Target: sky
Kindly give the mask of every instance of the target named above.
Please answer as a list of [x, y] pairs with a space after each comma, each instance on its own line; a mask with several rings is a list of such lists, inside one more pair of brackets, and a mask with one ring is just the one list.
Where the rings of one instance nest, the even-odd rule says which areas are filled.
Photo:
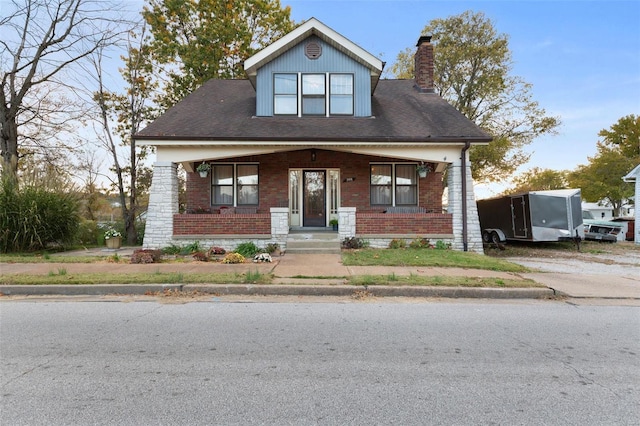
[[[556, 135], [538, 137], [525, 151], [531, 154], [530, 161], [517, 171], [521, 172], [537, 167], [558, 170], [573, 170], [579, 165], [588, 163], [588, 157], [595, 156], [599, 130], [609, 128], [621, 118], [631, 114], [640, 115], [640, 0], [552, 0], [519, 1], [515, 0], [488, 1], [376, 0], [281, 0], [282, 6], [291, 6], [291, 19], [298, 22], [314, 17], [359, 46], [386, 62], [385, 71], [390, 69], [400, 51], [414, 47], [424, 27], [432, 20], [457, 15], [467, 10], [484, 13], [492, 22], [497, 32], [508, 36], [513, 62], [512, 74], [531, 84], [533, 98], [549, 115], [559, 117], [561, 124]], [[481, 198], [496, 195], [511, 185], [507, 181], [497, 184], [476, 186], [476, 197]]]

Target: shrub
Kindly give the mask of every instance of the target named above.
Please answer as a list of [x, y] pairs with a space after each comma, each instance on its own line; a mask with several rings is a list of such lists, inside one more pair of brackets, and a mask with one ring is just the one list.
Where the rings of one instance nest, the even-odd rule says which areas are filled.
[[364, 248], [368, 246], [368, 244], [365, 240], [355, 237], [351, 237], [349, 238], [345, 238], [342, 243], [342, 247], [346, 249], [359, 249]]
[[270, 243], [266, 245], [265, 250], [267, 253], [272, 254], [278, 250], [280, 249], [279, 244], [275, 243]]
[[181, 254], [185, 255], [192, 254], [196, 252], [202, 251], [202, 248], [199, 241], [196, 241], [192, 243], [182, 247], [180, 253]]
[[234, 251], [235, 252], [241, 254], [243, 257], [248, 258], [255, 256], [260, 250], [253, 242], [246, 242], [238, 245]]
[[52, 244], [63, 245], [72, 243], [76, 236], [80, 221], [78, 200], [72, 194], [51, 192], [39, 187], [32, 186], [21, 188], [11, 179], [5, 178], [0, 184], [0, 251], [4, 252], [15, 251], [30, 251], [41, 250]]
[[182, 250], [183, 249], [179, 246], [172, 243], [168, 246], [161, 249], [164, 254], [175, 255], [179, 254]]
[[239, 253], [235, 252], [231, 252], [226, 254], [222, 261], [222, 263], [229, 264], [235, 264], [244, 263], [245, 261], [245, 257]]
[[78, 231], [76, 235], [76, 242], [82, 245], [94, 245], [98, 243], [98, 235], [99, 235], [97, 223], [96, 221], [88, 220], [81, 219], [79, 223]]
[[215, 246], [216, 247], [211, 247], [208, 252], [209, 255], [224, 255], [226, 252], [227, 251], [223, 248]]
[[143, 245], [144, 241], [144, 237], [146, 226], [146, 221], [142, 220], [138, 220], [136, 223], [137, 239], [137, 245]]
[[137, 249], [133, 252], [130, 263], [135, 264], [142, 264], [157, 263], [161, 261], [162, 255], [162, 250], [142, 249]]
[[404, 248], [406, 247], [406, 243], [404, 239], [392, 239], [389, 244], [389, 248], [392, 249], [397, 249]]
[[208, 253], [202, 252], [203, 251], [199, 251], [194, 253], [193, 252], [192, 256], [195, 260], [200, 261], [206, 262], [209, 261], [209, 257]]
[[447, 250], [451, 248], [451, 243], [446, 243], [442, 241], [438, 240], [435, 245], [435, 249], [442, 250]]
[[413, 239], [409, 245], [410, 248], [418, 249], [419, 248], [429, 248], [430, 246], [430, 242], [427, 238], [415, 237], [417, 238]]

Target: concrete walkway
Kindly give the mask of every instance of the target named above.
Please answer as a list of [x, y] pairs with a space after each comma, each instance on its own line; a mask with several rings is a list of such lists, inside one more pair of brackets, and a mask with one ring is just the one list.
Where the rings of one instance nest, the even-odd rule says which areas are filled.
[[[1, 275], [18, 274], [51, 274], [64, 270], [67, 274], [88, 273], [133, 273], [137, 272], [152, 273], [158, 272], [193, 273], [242, 273], [258, 271], [263, 274], [272, 273], [275, 277], [273, 284], [267, 286], [243, 285], [162, 285], [160, 289], [173, 288], [179, 289], [196, 288], [226, 294], [250, 294], [268, 286], [270, 294], [285, 294], [342, 295], [354, 293], [354, 286], [344, 284], [348, 276], [372, 275], [421, 276], [465, 276], [513, 279], [530, 279], [547, 287], [535, 289], [511, 289], [493, 288], [489, 289], [403, 286], [368, 286], [367, 291], [380, 295], [407, 296], [519, 298], [544, 298], [558, 295], [576, 298], [629, 299], [640, 300], [640, 277], [591, 275], [574, 273], [540, 272], [520, 274], [460, 268], [373, 266], [346, 266], [342, 264], [340, 254], [289, 254], [274, 258], [274, 263], [248, 263], [235, 265], [201, 262], [146, 264], [112, 263], [28, 263], [0, 264], [0, 294], [29, 294], [67, 292], [66, 287], [73, 287], [74, 294], [81, 294], [83, 287], [91, 287], [93, 292], [107, 291], [120, 292], [134, 291], [130, 284], [125, 287], [103, 286], [10, 286], [1, 284]], [[124, 248], [116, 251], [103, 249], [97, 249], [59, 254], [54, 256], [89, 256], [117, 254], [122, 257], [130, 256], [133, 250]], [[140, 291], [150, 291], [150, 285], [140, 285]]]

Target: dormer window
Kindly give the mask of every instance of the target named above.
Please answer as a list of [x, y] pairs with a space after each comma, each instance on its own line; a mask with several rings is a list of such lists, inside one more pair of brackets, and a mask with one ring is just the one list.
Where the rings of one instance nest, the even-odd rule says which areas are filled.
[[353, 115], [354, 111], [353, 84], [353, 74], [330, 74], [330, 115]]
[[274, 113], [277, 115], [297, 115], [298, 110], [297, 107], [298, 102], [297, 97], [298, 90], [297, 86], [297, 74], [274, 74]]
[[274, 115], [321, 116], [354, 115], [354, 81], [353, 74], [339, 73], [275, 73], [274, 78]]
[[325, 109], [326, 103], [326, 93], [325, 74], [302, 74], [302, 115], [326, 115]]

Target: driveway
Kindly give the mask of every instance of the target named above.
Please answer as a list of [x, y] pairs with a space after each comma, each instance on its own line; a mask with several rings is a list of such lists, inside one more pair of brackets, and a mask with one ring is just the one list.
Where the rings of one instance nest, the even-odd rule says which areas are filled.
[[640, 250], [628, 244], [617, 245], [605, 245], [602, 252], [596, 250], [576, 252], [558, 251], [550, 250], [543, 254], [527, 257], [517, 256], [504, 258], [510, 261], [538, 271], [523, 275], [569, 296], [579, 298], [591, 298], [640, 299]]

